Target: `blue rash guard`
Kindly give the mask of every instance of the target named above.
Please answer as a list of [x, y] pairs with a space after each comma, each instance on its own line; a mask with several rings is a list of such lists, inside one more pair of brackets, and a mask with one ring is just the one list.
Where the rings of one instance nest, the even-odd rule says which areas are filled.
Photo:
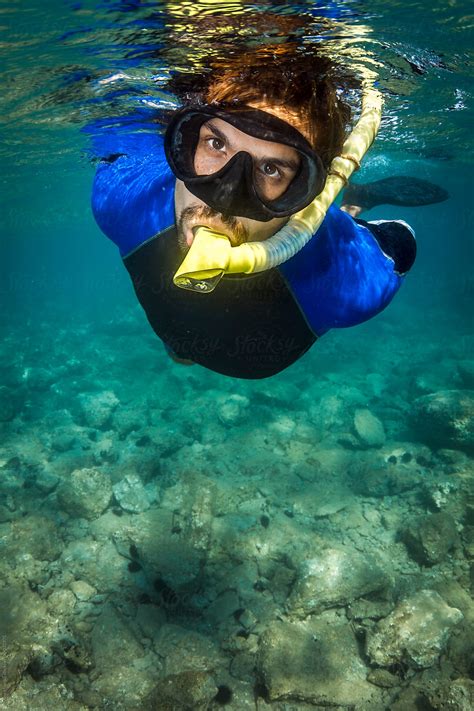
[[403, 277], [414, 261], [416, 250], [413, 232], [401, 221], [367, 223], [355, 220], [335, 206], [330, 208], [319, 230], [299, 253], [277, 268], [249, 276], [227, 275], [211, 294], [198, 294], [180, 289], [173, 284], [172, 278], [183, 258], [177, 242], [174, 208], [175, 179], [165, 159], [162, 138], [159, 134], [139, 133], [101, 142], [102, 159], [95, 175], [92, 199], [93, 213], [100, 228], [118, 247], [140, 302], [154, 331], [175, 354], [223, 374], [244, 378], [264, 378], [279, 372], [301, 357], [320, 336], [332, 328], [348, 327], [364, 322], [384, 309], [400, 287]]

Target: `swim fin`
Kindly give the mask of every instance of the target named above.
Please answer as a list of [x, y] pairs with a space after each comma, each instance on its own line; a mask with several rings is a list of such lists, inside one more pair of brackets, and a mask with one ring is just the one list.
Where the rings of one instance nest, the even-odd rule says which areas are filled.
[[393, 176], [366, 184], [350, 183], [343, 194], [342, 205], [356, 205], [366, 209], [370, 209], [378, 205], [387, 204], [406, 206], [417, 206], [428, 205], [444, 201], [449, 197], [449, 192], [437, 185], [428, 181], [408, 176]]

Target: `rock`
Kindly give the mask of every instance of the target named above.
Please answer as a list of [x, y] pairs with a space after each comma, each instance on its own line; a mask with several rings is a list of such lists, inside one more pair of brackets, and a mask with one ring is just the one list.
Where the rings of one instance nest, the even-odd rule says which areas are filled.
[[465, 360], [459, 361], [457, 365], [460, 378], [464, 387], [470, 389], [474, 388], [474, 359], [469, 360]]
[[[260, 636], [257, 660], [257, 672], [267, 691], [270, 702], [281, 700], [290, 700], [328, 706], [348, 707], [360, 709], [371, 708], [370, 702], [378, 693], [375, 687], [366, 681], [366, 668], [359, 655], [356, 641], [348, 624], [336, 623], [320, 619], [305, 623], [276, 622]], [[343, 656], [345, 663], [340, 663]]]
[[377, 601], [371, 600], [359, 599], [350, 604], [347, 613], [349, 619], [362, 620], [372, 619], [377, 620], [387, 616], [392, 611], [394, 606], [392, 602], [388, 601]]
[[247, 651], [242, 651], [233, 655], [230, 665], [230, 673], [232, 677], [249, 682], [255, 682], [255, 654]]
[[91, 639], [93, 654], [97, 667], [102, 670], [130, 665], [136, 660], [143, 657], [145, 653], [127, 619], [109, 604], [107, 604], [98, 618], [92, 631]]
[[182, 591], [186, 596], [199, 577], [208, 554], [208, 547], [202, 543], [205, 531], [193, 530], [197, 519], [184, 521], [182, 526], [177, 524], [173, 513], [164, 509], [150, 509], [140, 515], [137, 527], [130, 535], [130, 543], [136, 546], [144, 573], [161, 598], [161, 603], [173, 608], [183, 602]]
[[25, 567], [27, 555], [38, 561], [54, 561], [60, 556], [63, 547], [58, 529], [52, 520], [40, 515], [30, 515], [16, 521], [14, 525], [3, 537], [2, 558], [5, 560], [22, 561], [21, 565]]
[[357, 434], [363, 444], [368, 447], [381, 447], [385, 442], [386, 437], [382, 422], [367, 409], [356, 409], [354, 417], [354, 427]]
[[233, 590], [227, 590], [217, 597], [206, 609], [205, 614], [206, 618], [210, 620], [212, 625], [218, 625], [233, 615], [240, 607], [240, 601], [237, 592]]
[[329, 548], [322, 551], [318, 556], [302, 562], [298, 567], [296, 581], [287, 603], [287, 608], [290, 614], [301, 618], [313, 613], [318, 613], [328, 608], [346, 605], [354, 600], [367, 594], [385, 590], [390, 587], [391, 580], [387, 572], [372, 556], [359, 554], [356, 550], [337, 548]]
[[[86, 708], [104, 708], [104, 702], [106, 707], [122, 711], [147, 709], [147, 711], [152, 711], [149, 705], [145, 705], [145, 701], [155, 685], [159, 669], [155, 654], [149, 660], [136, 659], [126, 665], [117, 664], [113, 667], [107, 668], [102, 674], [95, 669], [90, 685], [80, 687], [83, 695], [86, 687], [89, 695]], [[156, 710], [168, 711], [168, 707], [155, 706]], [[78, 711], [84, 711], [83, 705]]]
[[67, 619], [74, 609], [76, 604], [76, 599], [73, 593], [69, 590], [60, 589], [58, 590], [54, 590], [47, 600], [48, 611], [53, 615], [59, 618]]
[[253, 614], [251, 610], [246, 609], [243, 613], [239, 615], [238, 621], [246, 630], [250, 630], [254, 628], [258, 621], [254, 614]]
[[57, 490], [58, 504], [73, 517], [92, 519], [96, 518], [102, 514], [109, 504], [112, 496], [112, 485], [109, 476], [100, 470], [84, 468], [73, 471], [68, 478], [62, 481]]
[[135, 474], [128, 474], [125, 478], [113, 486], [113, 492], [117, 501], [124, 510], [133, 513], [137, 513], [145, 511], [150, 507], [150, 502], [148, 498], [147, 493], [140, 478]]
[[209, 673], [200, 671], [186, 671], [170, 675], [161, 680], [147, 700], [152, 711], [205, 711], [209, 708], [209, 704], [219, 691], [213, 678]]
[[54, 673], [54, 671], [61, 663], [61, 659], [57, 653], [47, 648], [40, 645], [34, 645], [32, 652], [32, 658], [27, 671], [37, 680], [41, 677]]
[[46, 494], [49, 493], [56, 488], [60, 480], [57, 475], [47, 470], [42, 469], [36, 476], [35, 483], [39, 490]]
[[443, 561], [458, 541], [458, 535], [454, 519], [448, 513], [434, 513], [436, 514], [418, 516], [409, 521], [401, 531], [401, 536], [412, 558], [422, 565], [431, 566]]
[[73, 449], [77, 441], [77, 436], [73, 429], [69, 427], [59, 427], [54, 430], [51, 439], [51, 448], [57, 452], [66, 452]]
[[102, 702], [114, 709], [141, 709], [150, 707], [144, 705], [144, 700], [151, 692], [156, 682], [157, 675], [161, 672], [161, 666], [157, 655], [144, 649], [137, 634], [137, 627], [129, 618], [122, 614], [111, 604], [106, 603], [92, 631], [91, 640], [94, 665], [94, 675], [90, 685], [94, 691], [101, 695]]
[[449, 661], [459, 675], [466, 678], [472, 676], [472, 661], [474, 657], [474, 607], [472, 597], [474, 586], [471, 582], [471, 594], [455, 580], [453, 576], [442, 575], [438, 579], [433, 587], [450, 607], [459, 609], [464, 614], [464, 619], [449, 640], [446, 656], [449, 657]]
[[189, 472], [182, 476], [176, 485], [166, 489], [161, 501], [163, 508], [147, 510], [137, 517], [137, 526], [131, 537], [130, 543], [136, 544], [145, 575], [153, 582], [155, 577], [164, 580], [169, 587], [176, 591], [184, 587], [188, 593], [201, 572], [210, 550], [214, 519], [213, 512], [216, 501], [217, 489], [215, 483], [202, 475]]
[[129, 576], [127, 568], [128, 560], [118, 553], [116, 547], [112, 541], [95, 541], [89, 537], [79, 540], [73, 540], [64, 550], [61, 557], [61, 568], [71, 573], [74, 577], [85, 581], [102, 593], [115, 592]]
[[367, 681], [368, 681], [376, 686], [383, 688], [391, 688], [396, 686], [401, 685], [401, 681], [399, 677], [392, 673], [387, 670], [378, 668], [370, 671], [367, 676]]
[[70, 588], [73, 593], [78, 600], [82, 602], [89, 600], [97, 594], [97, 590], [93, 586], [89, 585], [86, 581], [80, 580], [75, 580], [70, 584]]
[[454, 681], [445, 678], [440, 674], [431, 679], [429, 683], [424, 684], [422, 688], [423, 694], [426, 698], [426, 704], [432, 709], [439, 711], [471, 711], [474, 707], [474, 681], [467, 678], [459, 678]]
[[42, 367], [35, 366], [26, 368], [24, 372], [23, 381], [30, 390], [44, 391], [48, 390], [55, 381], [57, 377], [55, 373]]
[[111, 417], [119, 402], [115, 394], [111, 391], [104, 391], [99, 393], [87, 393], [79, 395], [79, 402], [83, 418], [85, 422], [89, 427], [100, 428], [104, 427]]
[[84, 639], [80, 639], [76, 636], [73, 644], [66, 643], [65, 647], [62, 651], [62, 656], [65, 662], [68, 667], [76, 670], [76, 672], [89, 672], [94, 665], [91, 655], [89, 642]]
[[13, 419], [17, 413], [17, 409], [15, 401], [16, 399], [14, 396], [14, 391], [6, 386], [0, 386], [0, 422], [5, 422], [9, 421]]
[[13, 692], [20, 682], [25, 671], [37, 654], [42, 655], [49, 652], [52, 645], [57, 639], [58, 632], [57, 625], [57, 618], [52, 617], [48, 614], [46, 602], [40, 598], [38, 594], [31, 591], [28, 586], [17, 585], [11, 577], [8, 586], [0, 589], [0, 696], [5, 698]]
[[218, 650], [212, 639], [190, 629], [171, 624], [165, 624], [160, 629], [155, 640], [155, 648], [159, 656], [163, 659], [164, 671], [166, 675], [178, 674], [184, 671], [200, 671], [211, 672], [219, 668], [221, 662]]
[[404, 664], [416, 669], [429, 668], [435, 664], [446, 645], [453, 626], [464, 618], [460, 610], [448, 606], [438, 593], [431, 590], [423, 590], [399, 603], [390, 615], [376, 624], [373, 630], [368, 632], [367, 645], [367, 653], [372, 662], [378, 666], [387, 667], [397, 664]]
[[0, 667], [1, 671], [0, 700], [8, 698], [18, 686], [23, 674], [29, 665], [32, 657], [32, 652], [26, 648], [14, 643], [7, 644], [5, 643], [0, 646]]
[[161, 627], [166, 623], [167, 613], [163, 608], [155, 605], [145, 604], [140, 604], [138, 607], [136, 617], [136, 622], [143, 636], [151, 639], [155, 644]]
[[412, 422], [421, 439], [437, 449], [444, 448], [456, 448], [472, 450], [474, 446], [474, 390], [444, 390], [417, 398], [413, 404]]
[[280, 436], [286, 438], [291, 436], [294, 434], [296, 426], [296, 422], [290, 417], [284, 414], [278, 414], [273, 420], [270, 424], [269, 427]]
[[453, 495], [458, 489], [457, 481], [444, 481], [432, 482], [427, 480], [423, 488], [423, 494], [430, 506], [438, 510], [438, 511], [445, 507], [453, 499]]
[[231, 394], [230, 396], [220, 399], [217, 405], [217, 413], [220, 420], [224, 425], [231, 426], [240, 422], [246, 417], [249, 404], [249, 400], [247, 397], [236, 394]]
[[115, 410], [113, 414], [112, 421], [113, 430], [118, 433], [121, 439], [123, 439], [128, 436], [131, 432], [139, 430], [143, 427], [144, 421], [144, 410], [138, 407], [134, 408], [126, 407], [128, 408], [123, 407]]
[[355, 468], [354, 474], [351, 478], [351, 486], [355, 492], [364, 496], [375, 497], [394, 496], [419, 486], [423, 479], [418, 470], [413, 467], [409, 467], [402, 465], [394, 466], [390, 464], [382, 466], [371, 466], [369, 464]]
[[466, 678], [465, 679], [461, 678], [451, 682], [448, 689], [444, 700], [446, 707], [454, 711], [471, 711], [474, 707], [474, 681]]

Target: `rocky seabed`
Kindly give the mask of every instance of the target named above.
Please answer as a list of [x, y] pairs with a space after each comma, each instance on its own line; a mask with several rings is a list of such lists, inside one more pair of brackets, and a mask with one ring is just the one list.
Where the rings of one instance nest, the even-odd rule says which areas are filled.
[[449, 328], [436, 330], [446, 339], [435, 343], [419, 337], [420, 327], [380, 319], [366, 328], [327, 335], [298, 365], [270, 381], [237, 381], [171, 362], [135, 311], [102, 325], [78, 322], [52, 328], [49, 322], [31, 324], [28, 337], [15, 325], [1, 344], [0, 430], [0, 708], [13, 711], [110, 709], [116, 711], [297, 711], [330, 709], [360, 711], [468, 711], [474, 707], [474, 608], [471, 595], [474, 581], [474, 486], [472, 459], [474, 448], [474, 361], [467, 357], [466, 339], [449, 339]]

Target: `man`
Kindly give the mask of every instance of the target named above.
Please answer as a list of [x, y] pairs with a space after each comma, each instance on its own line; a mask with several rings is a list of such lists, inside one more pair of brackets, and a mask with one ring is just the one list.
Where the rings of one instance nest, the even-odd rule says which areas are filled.
[[[149, 322], [176, 361], [198, 363], [210, 369], [233, 377], [260, 378], [271, 376], [295, 362], [329, 329], [357, 325], [383, 310], [392, 299], [414, 261], [416, 250], [413, 233], [405, 223], [380, 221], [372, 224], [354, 220], [348, 213], [359, 214], [365, 203], [357, 204], [357, 189], [352, 189], [350, 205], [330, 208], [320, 229], [300, 252], [277, 268], [251, 275], [226, 275], [213, 293], [201, 294], [179, 289], [172, 278], [193, 242], [195, 228], [201, 224], [226, 235], [234, 246], [245, 241], [264, 241], [277, 232], [290, 216], [309, 203], [322, 189], [329, 164], [342, 148], [350, 116], [329, 61], [313, 52], [306, 55], [280, 44], [272, 48], [261, 48], [223, 64], [217, 64], [200, 78], [175, 79], [170, 88], [181, 96], [186, 108], [172, 116], [166, 138], [166, 158], [162, 137], [143, 133], [116, 144], [119, 149], [102, 159], [96, 174], [92, 202], [94, 214], [101, 229], [117, 244]], [[375, 198], [366, 188], [365, 206], [394, 201], [384, 190]]]

